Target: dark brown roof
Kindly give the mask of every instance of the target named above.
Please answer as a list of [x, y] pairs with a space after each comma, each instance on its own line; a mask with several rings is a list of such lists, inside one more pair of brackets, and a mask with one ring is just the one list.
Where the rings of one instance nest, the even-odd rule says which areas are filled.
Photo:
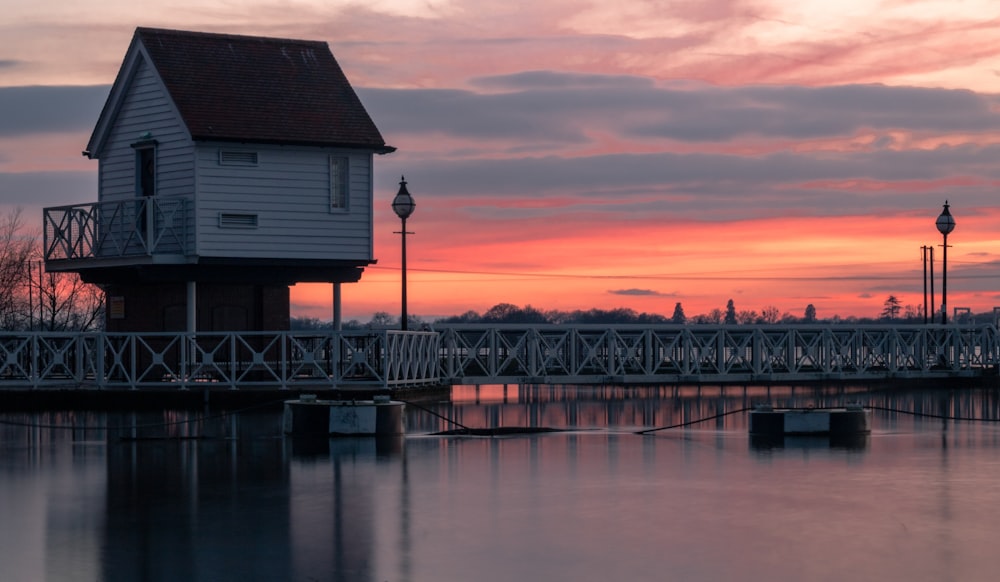
[[339, 146], [368, 148], [385, 153], [394, 149], [387, 146], [325, 42], [191, 32], [140, 27], [136, 29], [136, 39], [144, 46], [194, 139]]

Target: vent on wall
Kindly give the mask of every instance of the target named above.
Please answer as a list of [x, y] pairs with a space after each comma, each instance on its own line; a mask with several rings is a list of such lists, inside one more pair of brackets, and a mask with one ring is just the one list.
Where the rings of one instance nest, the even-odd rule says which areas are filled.
[[219, 150], [219, 161], [220, 165], [242, 166], [258, 166], [258, 153], [254, 151], [226, 150]]
[[256, 228], [258, 225], [258, 214], [253, 214], [219, 213], [219, 227], [224, 228]]

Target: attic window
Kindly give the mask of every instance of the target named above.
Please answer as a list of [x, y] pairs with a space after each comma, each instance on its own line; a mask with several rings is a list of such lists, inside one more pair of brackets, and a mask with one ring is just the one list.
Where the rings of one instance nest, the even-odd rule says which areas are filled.
[[258, 214], [219, 213], [219, 228], [257, 228], [258, 224]]
[[231, 166], [258, 166], [258, 153], [254, 151], [226, 150], [219, 150], [219, 164]]

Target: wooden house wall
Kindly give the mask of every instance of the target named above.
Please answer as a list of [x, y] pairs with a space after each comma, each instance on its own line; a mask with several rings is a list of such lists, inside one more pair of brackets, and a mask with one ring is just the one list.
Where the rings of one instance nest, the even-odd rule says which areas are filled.
[[157, 143], [156, 176], [156, 196], [163, 200], [173, 198], [185, 198], [188, 205], [188, 222], [186, 226], [188, 248], [193, 250], [195, 233], [193, 208], [195, 187], [194, 146], [163, 86], [147, 61], [140, 55], [138, 65], [105, 143], [99, 153], [99, 202], [135, 200], [136, 196], [136, 154], [132, 144], [140, 141], [147, 132]]
[[[372, 154], [368, 152], [326, 148], [253, 144], [199, 143], [197, 150], [198, 217], [197, 222], [198, 254], [203, 257], [274, 258], [367, 261], [372, 259]], [[330, 209], [330, 159], [331, 155], [349, 159], [347, 209]], [[220, 151], [256, 152], [257, 165], [225, 165], [220, 162]], [[228, 227], [220, 225], [220, 214], [254, 215], [257, 221], [256, 227]]]

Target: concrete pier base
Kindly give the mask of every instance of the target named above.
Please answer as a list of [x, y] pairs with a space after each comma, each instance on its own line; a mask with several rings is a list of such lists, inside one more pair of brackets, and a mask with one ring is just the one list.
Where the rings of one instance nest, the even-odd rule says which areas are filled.
[[298, 400], [288, 400], [284, 404], [283, 430], [285, 434], [297, 436], [337, 435], [352, 436], [381, 436], [400, 435], [404, 433], [403, 420], [404, 403], [384, 398], [377, 397], [373, 400], [319, 400], [310, 395], [304, 395]]
[[866, 434], [871, 432], [871, 412], [858, 405], [851, 405], [844, 408], [820, 409], [776, 409], [768, 405], [763, 405], [750, 412], [750, 426], [749, 431], [751, 435], [829, 435], [834, 436], [843, 435]]

